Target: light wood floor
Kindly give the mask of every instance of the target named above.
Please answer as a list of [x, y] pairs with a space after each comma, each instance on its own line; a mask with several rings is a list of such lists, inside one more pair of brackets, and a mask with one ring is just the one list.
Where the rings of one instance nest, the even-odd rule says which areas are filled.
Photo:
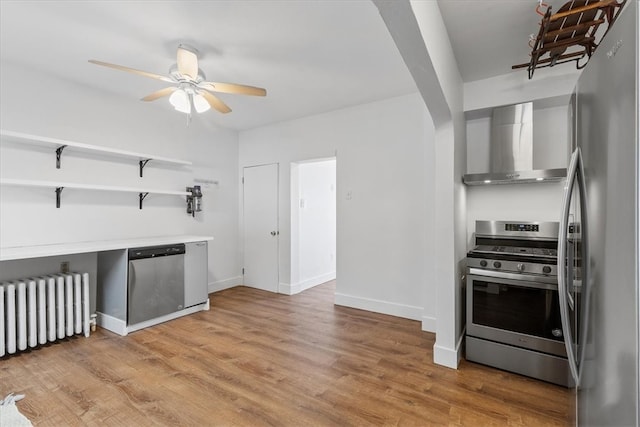
[[564, 388], [463, 361], [457, 371], [432, 364], [433, 333], [422, 332], [418, 322], [333, 305], [334, 282], [330, 282], [294, 296], [279, 295], [240, 286], [211, 295], [211, 309], [122, 337], [100, 329], [88, 339], [80, 336], [0, 360], [0, 398], [11, 392], [27, 395], [17, 406], [35, 425], [107, 425], [140, 426], [151, 425], [296, 426], [399, 425], [410, 426], [447, 425], [483, 426], [496, 425], [522, 426], [567, 425], [569, 392]]

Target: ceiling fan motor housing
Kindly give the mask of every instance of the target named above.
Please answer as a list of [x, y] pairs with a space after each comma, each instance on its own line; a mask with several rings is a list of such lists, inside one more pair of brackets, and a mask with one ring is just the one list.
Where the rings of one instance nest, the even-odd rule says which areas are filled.
[[178, 83], [187, 82], [194, 82], [197, 84], [206, 80], [206, 77], [203, 71], [198, 67], [198, 74], [195, 79], [192, 79], [188, 76], [182, 74], [178, 69], [177, 64], [173, 64], [170, 69], [169, 72], [170, 77]]

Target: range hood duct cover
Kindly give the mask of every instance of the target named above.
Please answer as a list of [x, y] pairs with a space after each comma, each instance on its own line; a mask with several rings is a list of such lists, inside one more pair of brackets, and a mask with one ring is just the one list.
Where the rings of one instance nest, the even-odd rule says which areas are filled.
[[491, 121], [490, 162], [490, 173], [501, 173], [517, 171], [528, 171], [533, 170], [533, 102], [514, 105], [494, 109]]
[[468, 185], [504, 184], [515, 183], [527, 183], [543, 181], [558, 181], [566, 177], [566, 169], [533, 170], [533, 102], [527, 102], [493, 109], [491, 121], [490, 162], [490, 173], [468, 174], [463, 176], [463, 182]]

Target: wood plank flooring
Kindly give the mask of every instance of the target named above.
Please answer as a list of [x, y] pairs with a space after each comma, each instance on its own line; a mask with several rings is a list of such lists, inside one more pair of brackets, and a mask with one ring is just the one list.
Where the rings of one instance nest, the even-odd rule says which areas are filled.
[[36, 426], [112, 425], [117, 426], [364, 426], [368, 425], [407, 426], [447, 425], [452, 426], [567, 426], [569, 392], [564, 388], [463, 361], [458, 371], [432, 364], [433, 334], [421, 331], [419, 322], [332, 305], [335, 283], [329, 282], [294, 296], [279, 295], [240, 286], [211, 295], [211, 309], [121, 337], [99, 328], [90, 338], [73, 338], [0, 360], [0, 398], [11, 392], [27, 395], [17, 406]]

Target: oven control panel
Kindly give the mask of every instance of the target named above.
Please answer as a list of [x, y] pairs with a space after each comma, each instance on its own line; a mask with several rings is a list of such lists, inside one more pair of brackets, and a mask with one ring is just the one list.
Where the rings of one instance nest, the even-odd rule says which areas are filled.
[[539, 232], [539, 224], [525, 223], [505, 223], [504, 231], [517, 232]]
[[533, 238], [543, 240], [557, 240], [559, 229], [559, 222], [543, 221], [539, 222], [529, 221], [498, 221], [476, 220], [475, 231], [476, 236], [492, 238], [499, 238], [503, 236], [518, 238]]

